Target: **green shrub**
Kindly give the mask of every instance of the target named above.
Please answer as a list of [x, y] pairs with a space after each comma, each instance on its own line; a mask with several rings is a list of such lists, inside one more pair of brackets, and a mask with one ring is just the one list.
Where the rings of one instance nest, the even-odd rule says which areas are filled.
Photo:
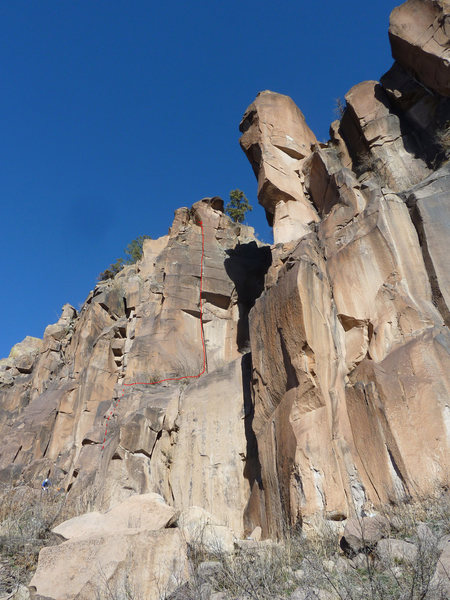
[[225, 211], [232, 220], [238, 223], [242, 223], [243, 222], [247, 212], [252, 210], [252, 206], [250, 205], [248, 200], [244, 193], [240, 189], [235, 189], [230, 192], [230, 199], [229, 203], [225, 206]]
[[143, 244], [146, 239], [151, 239], [151, 237], [147, 235], [141, 235], [128, 244], [124, 252], [127, 258], [119, 258], [104, 271], [98, 275], [98, 281], [103, 281], [114, 278], [124, 267], [126, 265], [130, 265], [135, 263], [142, 258], [143, 252]]
[[140, 235], [129, 244], [125, 250], [125, 254], [127, 257], [125, 261], [126, 264], [133, 264], [142, 258], [143, 250], [143, 244], [146, 239], [152, 239], [147, 235]]
[[113, 263], [103, 272], [99, 274], [98, 279], [99, 281], [103, 281], [114, 278], [124, 267], [124, 261], [121, 257]]

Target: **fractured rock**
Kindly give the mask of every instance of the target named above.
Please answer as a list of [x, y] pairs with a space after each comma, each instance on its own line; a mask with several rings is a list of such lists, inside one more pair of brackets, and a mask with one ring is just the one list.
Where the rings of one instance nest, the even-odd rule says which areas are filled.
[[56, 527], [52, 531], [67, 540], [78, 538], [84, 538], [119, 533], [125, 530], [142, 530], [151, 531], [164, 528], [175, 513], [175, 509], [165, 504], [163, 498], [156, 493], [131, 496], [105, 513], [93, 512], [84, 514], [64, 522]]
[[346, 95], [347, 108], [341, 121], [339, 131], [351, 152], [355, 168], [362, 172], [369, 172], [375, 177], [380, 185], [388, 185], [395, 193], [409, 188], [423, 179], [430, 173], [424, 161], [416, 156], [418, 152], [417, 144], [413, 136], [406, 130], [402, 122], [392, 109], [387, 95], [380, 84], [375, 81], [367, 81], [355, 85]]
[[450, 238], [450, 208], [448, 200], [448, 191], [450, 187], [450, 162], [445, 165], [409, 191], [406, 195], [406, 200], [411, 212], [413, 221], [419, 234], [423, 256], [429, 275], [434, 301], [441, 313], [447, 325], [450, 326], [450, 259], [447, 246], [442, 241]]
[[448, 0], [408, 0], [392, 11], [390, 18], [389, 36], [394, 59], [416, 76], [424, 85], [444, 96], [450, 96], [450, 6]]
[[302, 188], [301, 166], [305, 158], [309, 156], [317, 141], [314, 135], [305, 122], [304, 116], [292, 100], [287, 96], [268, 91], [260, 93], [246, 111], [240, 125], [241, 136], [240, 143], [252, 166], [258, 181], [258, 200], [273, 221], [275, 243], [284, 242], [299, 238], [310, 230], [309, 224], [318, 221], [318, 215]]

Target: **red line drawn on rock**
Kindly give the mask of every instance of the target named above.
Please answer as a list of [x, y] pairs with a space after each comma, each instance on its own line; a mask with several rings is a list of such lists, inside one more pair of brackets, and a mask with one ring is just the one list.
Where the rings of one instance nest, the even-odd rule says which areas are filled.
[[203, 356], [203, 368], [197, 375], [188, 375], [180, 377], [168, 378], [153, 382], [138, 382], [123, 384], [122, 395], [118, 398], [116, 403], [113, 406], [106, 420], [105, 432], [101, 450], [104, 449], [107, 436], [108, 426], [109, 422], [125, 393], [125, 388], [128, 387], [138, 385], [155, 385], [167, 381], [177, 381], [190, 378], [198, 378], [204, 374], [206, 370], [206, 351], [204, 337], [203, 333], [202, 293], [203, 266], [204, 254], [204, 233], [202, 220], [197, 223], [201, 226], [202, 243], [202, 247], [200, 269], [200, 293], [199, 297], [200, 315], [200, 332], [202, 344]]

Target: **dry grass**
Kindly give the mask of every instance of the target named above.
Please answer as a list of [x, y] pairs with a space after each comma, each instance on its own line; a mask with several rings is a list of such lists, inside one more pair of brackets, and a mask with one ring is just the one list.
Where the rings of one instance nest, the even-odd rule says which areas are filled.
[[[290, 531], [282, 542], [244, 542], [232, 553], [224, 553], [219, 542], [206, 547], [201, 536], [189, 542], [190, 580], [173, 593], [161, 591], [161, 598], [173, 600], [189, 600], [208, 599], [213, 592], [221, 592], [228, 600], [286, 600], [297, 588], [310, 595], [305, 598], [324, 598], [331, 600], [445, 600], [446, 596], [440, 583], [433, 579], [440, 551], [439, 540], [450, 532], [450, 502], [448, 492], [438, 492], [433, 496], [380, 508], [380, 512], [388, 519], [391, 525], [390, 538], [406, 539], [415, 545], [418, 554], [412, 560], [392, 555], [378, 556], [376, 549], [370, 548], [351, 559], [342, 553], [335, 523], [323, 518], [313, 519], [307, 536], [301, 531]], [[28, 583], [36, 567], [39, 551], [43, 546], [58, 543], [51, 532], [52, 528], [66, 516], [65, 495], [53, 489], [47, 493], [22, 486], [2, 489], [0, 509], [0, 592], [11, 593], [21, 583]], [[123, 590], [111, 590], [106, 584], [101, 591], [101, 598], [119, 600], [141, 600], [127, 582]]]
[[339, 97], [335, 99], [335, 103], [334, 112], [339, 120], [341, 120], [345, 112], [346, 106], [346, 100], [341, 98], [342, 97]]
[[191, 580], [176, 593], [168, 597], [172, 600], [195, 600], [208, 597], [213, 592], [222, 592], [227, 599], [266, 600], [284, 600], [290, 597], [294, 589], [301, 589], [307, 598], [345, 600], [447, 600], [442, 584], [433, 579], [440, 552], [439, 541], [449, 530], [450, 511], [448, 494], [443, 493], [421, 500], [383, 508], [383, 513], [392, 525], [390, 536], [409, 541], [415, 544], [418, 553], [413, 561], [389, 555], [381, 559], [373, 548], [351, 560], [340, 551], [335, 523], [318, 518], [311, 525], [308, 537], [298, 532], [291, 532], [282, 543], [265, 543], [237, 549], [235, 553], [228, 555], [218, 552], [207, 552], [200, 546], [191, 545]]
[[18, 585], [28, 583], [37, 566], [39, 551], [45, 546], [57, 543], [57, 539], [51, 532], [51, 528], [57, 524], [64, 504], [64, 494], [51, 489], [47, 492], [41, 492], [26, 486], [13, 487], [7, 485], [1, 490], [0, 499], [0, 560], [2, 573], [0, 579], [0, 592], [12, 593]]
[[99, 509], [98, 502], [98, 494], [96, 488], [93, 486], [88, 486], [80, 493], [75, 496], [73, 492], [67, 496], [57, 520], [53, 526], [55, 526], [60, 523], [89, 512], [95, 511]]
[[441, 151], [443, 156], [444, 161], [450, 157], [450, 122], [447, 122], [441, 129], [437, 130], [435, 135], [437, 144]]
[[358, 156], [354, 164], [354, 170], [357, 176], [360, 177], [368, 174], [375, 178], [379, 185], [385, 185], [387, 182], [387, 174], [386, 167], [381, 159], [375, 157], [368, 152], [367, 153], [363, 153]]
[[395, 503], [380, 508], [380, 513], [387, 517], [391, 523], [392, 531], [392, 537], [401, 538], [410, 537], [416, 535], [417, 526], [421, 523], [426, 523], [435, 534], [439, 536], [450, 534], [450, 496], [447, 490], [437, 488], [433, 494], [416, 499], [413, 501], [407, 501]]

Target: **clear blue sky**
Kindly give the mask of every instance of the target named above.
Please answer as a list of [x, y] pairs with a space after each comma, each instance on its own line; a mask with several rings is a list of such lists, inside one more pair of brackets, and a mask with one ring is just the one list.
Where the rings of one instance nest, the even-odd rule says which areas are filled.
[[0, 139], [1, 234], [2, 273], [0, 357], [8, 355], [11, 346], [28, 335], [41, 337], [46, 324], [55, 322], [65, 301], [78, 308], [96, 282], [96, 275], [122, 254], [123, 248], [140, 233], [156, 237], [166, 234], [176, 207], [188, 206], [204, 196], [221, 195], [225, 200], [233, 187], [244, 190], [255, 208], [247, 220], [267, 242], [272, 240], [262, 208], [256, 204], [256, 180], [238, 143], [240, 118], [259, 90], [268, 89], [292, 96], [319, 139], [326, 140], [337, 96], [342, 98], [351, 86], [366, 79], [378, 79], [392, 64], [388, 36], [389, 13], [399, 2], [346, 0], [342, 2], [220, 0], [156, 2], [149, 0], [15, 0], [0, 3], [0, 112], [3, 120]]

